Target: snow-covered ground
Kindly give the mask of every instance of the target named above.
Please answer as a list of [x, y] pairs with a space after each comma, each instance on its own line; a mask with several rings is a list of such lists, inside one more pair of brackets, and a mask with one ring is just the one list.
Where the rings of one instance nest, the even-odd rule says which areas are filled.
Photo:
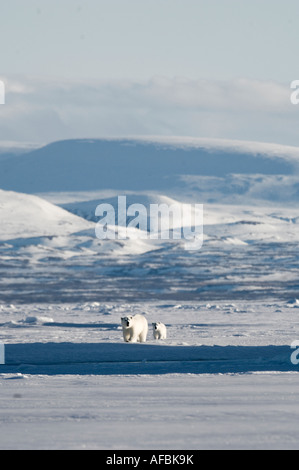
[[18, 376], [1, 377], [1, 449], [101, 449], [114, 451], [121, 450], [134, 450], [133, 455], [137, 455], [139, 450], [260, 449], [298, 449], [298, 395], [299, 373], [271, 373], [238, 375], [206, 375], [128, 376]]
[[[5, 345], [6, 364], [0, 366], [0, 449], [105, 449], [109, 450], [168, 449], [298, 449], [299, 435], [298, 365], [290, 360], [298, 354], [290, 345], [299, 340], [298, 173], [297, 169], [298, 149], [245, 143], [205, 142], [205, 151], [196, 153], [204, 142], [166, 141], [161, 139], [156, 147], [144, 142], [79, 141], [58, 143], [34, 151], [1, 153], [0, 170], [4, 190], [0, 190], [0, 340]], [[97, 205], [105, 201], [115, 206], [116, 196], [126, 194], [130, 203], [172, 202], [204, 204], [204, 244], [198, 251], [187, 247], [184, 240], [137, 240], [130, 230], [128, 240], [98, 240], [95, 235]], [[149, 323], [161, 321], [167, 325], [168, 339], [158, 343], [149, 332], [147, 344], [124, 344], [120, 323], [121, 315], [144, 313]], [[139, 152], [144, 150], [147, 176], [143, 185]], [[174, 159], [172, 178], [167, 179], [168, 164]], [[139, 165], [126, 168], [124, 156]], [[115, 174], [114, 163], [120, 164], [124, 166]], [[104, 161], [107, 174], [99, 172]], [[220, 174], [227, 161], [227, 174]], [[149, 168], [153, 160], [157, 169]], [[155, 172], [161, 170], [156, 182]], [[132, 187], [123, 186], [127, 180]], [[105, 160], [99, 161], [99, 152]]]
[[[230, 448], [297, 449], [299, 439], [299, 407], [297, 390], [299, 383], [299, 367], [291, 363], [292, 344], [298, 337], [299, 323], [298, 302], [286, 303], [251, 302], [243, 303], [153, 303], [133, 304], [107, 303], [16, 305], [2, 305], [0, 313], [1, 329], [0, 340], [6, 344], [6, 365], [0, 367], [1, 400], [0, 405], [0, 448], [5, 449], [102, 449], [110, 450], [170, 449], [226, 449]], [[166, 323], [169, 338], [161, 343], [154, 340], [150, 329], [147, 344], [124, 344], [119, 318], [128, 313], [143, 313], [150, 323], [158, 320]]]

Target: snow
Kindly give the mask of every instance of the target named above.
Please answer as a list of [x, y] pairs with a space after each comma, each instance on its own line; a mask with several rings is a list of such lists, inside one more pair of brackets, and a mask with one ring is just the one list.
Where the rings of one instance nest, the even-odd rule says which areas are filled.
[[130, 376], [91, 376], [87, 378], [79, 376], [18, 376], [6, 376], [1, 382], [2, 446], [9, 449], [46, 449], [95, 450], [102, 449], [111, 451], [153, 449], [169, 450], [210, 449], [296, 449], [298, 444], [298, 416], [296, 412], [297, 402], [298, 374], [279, 374], [271, 373], [246, 375], [206, 375]]
[[0, 241], [21, 238], [23, 239], [32, 237], [55, 236], [63, 235], [86, 229], [91, 228], [91, 224], [84, 220], [71, 214], [56, 206], [36, 196], [22, 194], [10, 191], [6, 191], [0, 190], [0, 214], [1, 224]]
[[[289, 309], [288, 301], [273, 304], [257, 302], [229, 304], [225, 302], [210, 304], [189, 302], [180, 304], [149, 303], [139, 304], [102, 303], [23, 305], [12, 306], [1, 304], [1, 340], [6, 346], [6, 366], [0, 366], [1, 403], [0, 408], [1, 449], [104, 449], [108, 450], [169, 449], [297, 449], [299, 436], [298, 423], [299, 414], [297, 389], [299, 382], [298, 366], [291, 364], [291, 344], [297, 337], [299, 319], [296, 309]], [[128, 312], [145, 314], [149, 322], [156, 320], [166, 322], [169, 338], [164, 341], [155, 341], [150, 330], [147, 344], [127, 344], [123, 342], [119, 317]]]
[[[5, 365], [0, 365], [0, 449], [104, 449], [109, 450], [170, 449], [298, 449], [299, 435], [298, 366], [291, 361], [299, 331], [298, 298], [298, 149], [265, 144], [177, 139], [78, 141], [57, 143], [19, 155], [7, 155], [0, 159], [1, 185], [0, 197], [0, 342], [5, 344]], [[95, 235], [97, 204], [105, 202], [116, 206], [117, 195], [126, 195], [129, 203], [191, 203], [204, 204], [204, 242], [201, 249], [191, 251], [182, 240], [136, 239], [134, 229], [128, 230], [128, 240], [98, 240]], [[119, 318], [137, 313], [145, 315], [149, 323], [159, 321], [167, 326], [167, 340], [155, 341], [151, 330], [146, 344], [124, 344]], [[138, 180], [142, 167], [124, 166], [114, 182], [113, 164], [125, 156], [132, 162], [142, 149], [147, 157], [143, 170], [149, 178]], [[202, 163], [208, 154], [219, 163], [227, 162], [229, 171], [223, 175], [211, 163], [207, 173], [200, 174], [196, 154]], [[104, 162], [104, 176], [95, 153], [102, 149], [113, 152]], [[161, 161], [161, 171], [156, 179], [155, 167], [150, 168], [151, 156], [156, 164]], [[166, 178], [167, 165], [176, 155], [170, 178]], [[241, 174], [238, 158], [244, 158], [247, 166]], [[129, 174], [128, 186], [121, 186]], [[84, 174], [80, 150], [84, 155]], [[95, 173], [93, 181], [85, 179]], [[57, 176], [58, 166], [63, 173]]]
[[[299, 148], [294, 146], [284, 145], [268, 142], [264, 142], [224, 139], [178, 136], [132, 136], [126, 138], [130, 142], [134, 141], [141, 142], [152, 143], [167, 146], [172, 146], [175, 148], [183, 148], [188, 149], [192, 148], [199, 149], [204, 149], [214, 151], [216, 150], [233, 152], [238, 153], [249, 153], [256, 156], [262, 154], [268, 157], [278, 157], [298, 163], [299, 155]], [[112, 140], [126, 140], [117, 138]]]

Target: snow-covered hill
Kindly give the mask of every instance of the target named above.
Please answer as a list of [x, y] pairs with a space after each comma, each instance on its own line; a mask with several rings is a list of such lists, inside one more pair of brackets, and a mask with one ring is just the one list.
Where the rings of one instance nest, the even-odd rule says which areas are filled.
[[1, 223], [0, 236], [0, 240], [5, 241], [13, 239], [49, 236], [65, 236], [75, 232], [92, 228], [94, 226], [85, 220], [72, 214], [71, 213], [36, 196], [7, 191], [0, 190], [0, 217]]
[[[0, 188], [28, 193], [38, 193], [80, 191], [94, 191], [114, 189], [120, 191], [156, 191], [173, 197], [179, 193], [190, 195], [190, 191], [201, 194], [205, 202], [209, 198], [219, 198], [240, 195], [247, 196], [253, 186], [260, 196], [266, 184], [277, 187], [287, 183], [292, 185], [290, 191], [293, 198], [298, 198], [298, 192], [295, 188], [298, 183], [298, 175], [299, 149], [295, 148], [263, 144], [210, 141], [199, 139], [131, 139], [75, 140], [56, 142], [15, 158], [0, 161]], [[261, 197], [269, 197], [269, 191]], [[285, 178], [281, 184], [281, 175]]]

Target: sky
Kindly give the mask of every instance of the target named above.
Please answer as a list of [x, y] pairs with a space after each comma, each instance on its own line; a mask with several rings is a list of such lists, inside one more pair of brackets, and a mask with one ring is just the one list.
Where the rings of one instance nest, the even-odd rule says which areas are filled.
[[290, 103], [290, 83], [299, 78], [297, 55], [299, 35], [297, 20], [299, 16], [299, 0], [178, 0], [11, 0], [0, 4], [1, 25], [0, 32], [0, 79], [5, 83], [5, 105], [0, 105], [0, 141], [31, 141], [44, 143], [65, 138], [92, 138], [110, 136], [149, 135], [176, 135], [274, 142], [299, 146], [298, 126], [299, 108]]

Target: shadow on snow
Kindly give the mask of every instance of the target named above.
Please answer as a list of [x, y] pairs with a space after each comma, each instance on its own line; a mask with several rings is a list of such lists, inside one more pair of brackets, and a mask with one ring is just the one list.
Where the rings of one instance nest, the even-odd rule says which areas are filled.
[[288, 346], [174, 346], [155, 344], [98, 343], [97, 343], [28, 343], [24, 344], [8, 344], [5, 348], [5, 365], [0, 365], [0, 373], [15, 373], [52, 375], [67, 374], [90, 375], [111, 375], [189, 373], [193, 374], [242, 373], [261, 371], [299, 371], [299, 367], [292, 364], [291, 359], [292, 349]]

